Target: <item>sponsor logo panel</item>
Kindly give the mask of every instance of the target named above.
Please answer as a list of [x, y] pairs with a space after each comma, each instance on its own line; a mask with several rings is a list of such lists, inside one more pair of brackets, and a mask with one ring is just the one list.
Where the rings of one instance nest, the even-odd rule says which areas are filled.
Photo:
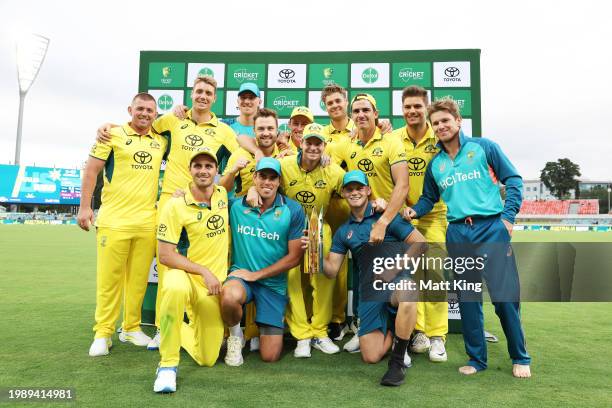
[[268, 88], [306, 88], [306, 64], [268, 64], [268, 80], [267, 82]]
[[149, 81], [148, 86], [156, 88], [175, 87], [185, 87], [185, 64], [176, 62], [163, 62], [157, 63], [149, 63]]
[[351, 87], [376, 88], [384, 88], [389, 87], [390, 82], [389, 73], [389, 63], [356, 63], [351, 65]]
[[265, 75], [265, 64], [228, 64], [227, 83], [227, 88], [235, 89], [239, 88], [242, 83], [247, 82], [252, 82], [257, 84], [260, 88], [266, 86]]
[[316, 88], [320, 89], [328, 85], [337, 84], [344, 87], [348, 87], [348, 73], [349, 69], [348, 64], [309, 64], [308, 69], [308, 84], [309, 88]]
[[436, 100], [444, 98], [449, 97], [454, 100], [459, 106], [461, 115], [465, 117], [469, 117], [472, 113], [471, 96], [471, 90], [440, 90], [436, 89], [434, 92], [434, 99]]
[[268, 91], [268, 95], [266, 99], [266, 107], [276, 110], [279, 116], [284, 117], [289, 117], [294, 107], [306, 105], [306, 91]]
[[180, 90], [166, 90], [155, 89], [146, 91], [150, 94], [156, 99], [158, 113], [161, 114], [171, 111], [174, 106], [184, 103], [183, 102], [184, 91]]
[[321, 91], [308, 91], [308, 106], [312, 112], [314, 116], [319, 116], [328, 117], [328, 115], [324, 105], [321, 99]]
[[432, 81], [431, 74], [431, 63], [427, 62], [422, 63], [396, 63], [392, 64], [392, 87], [401, 88], [408, 86], [415, 85], [427, 88], [431, 86]]
[[470, 61], [457, 61], [455, 62], [434, 62], [433, 66], [434, 78], [434, 87], [471, 87]]
[[221, 63], [189, 63], [188, 66], [188, 81], [186, 86], [192, 87], [195, 80], [198, 76], [206, 76], [204, 75], [212, 76], [217, 82], [217, 88], [225, 88], [225, 64]]

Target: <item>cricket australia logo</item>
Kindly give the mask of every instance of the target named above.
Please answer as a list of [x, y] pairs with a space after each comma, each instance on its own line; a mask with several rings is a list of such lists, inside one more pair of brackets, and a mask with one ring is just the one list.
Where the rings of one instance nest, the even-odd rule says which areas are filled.
[[323, 180], [318, 180], [314, 185], [315, 188], [317, 188], [321, 189], [326, 187], [327, 183]]
[[379, 157], [383, 155], [383, 149], [380, 147], [376, 147], [372, 152], [372, 156], [376, 156]]

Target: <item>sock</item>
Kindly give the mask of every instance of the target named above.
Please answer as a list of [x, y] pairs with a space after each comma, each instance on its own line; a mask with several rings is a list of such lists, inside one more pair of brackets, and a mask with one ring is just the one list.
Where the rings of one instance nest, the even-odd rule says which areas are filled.
[[242, 340], [243, 336], [243, 333], [241, 328], [240, 323], [237, 324], [229, 328], [229, 332], [231, 336], [235, 336], [241, 338]]
[[402, 339], [396, 335], [394, 338], [394, 344], [392, 352], [391, 359], [403, 363], [405, 354], [409, 343], [409, 339]]

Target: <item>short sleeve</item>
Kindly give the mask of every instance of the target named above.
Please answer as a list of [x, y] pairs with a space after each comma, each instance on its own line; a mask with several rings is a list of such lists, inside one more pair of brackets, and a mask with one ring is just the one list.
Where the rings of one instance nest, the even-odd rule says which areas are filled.
[[288, 235], [288, 241], [293, 240], [300, 239], [303, 235], [303, 231], [305, 227], [305, 216], [303, 208], [296, 202], [290, 199], [287, 199], [287, 205], [291, 213], [290, 224]]
[[152, 126], [156, 133], [160, 134], [172, 130], [179, 121], [179, 120], [171, 111], [157, 118], [153, 123]]
[[180, 198], [173, 198], [165, 205], [161, 212], [157, 233], [157, 239], [160, 241], [167, 242], [173, 244], [178, 244], [183, 226], [181, 225], [180, 218], [177, 213], [177, 205], [181, 205]]
[[396, 137], [386, 137], [385, 140], [387, 141], [388, 147], [389, 157], [388, 155], [389, 165], [391, 166], [397, 163], [407, 160], [406, 155], [405, 149], [402, 142]]
[[349, 248], [344, 240], [345, 233], [344, 232], [344, 228], [340, 226], [336, 231], [333, 237], [330, 252], [332, 252], [344, 255], [346, 254]]

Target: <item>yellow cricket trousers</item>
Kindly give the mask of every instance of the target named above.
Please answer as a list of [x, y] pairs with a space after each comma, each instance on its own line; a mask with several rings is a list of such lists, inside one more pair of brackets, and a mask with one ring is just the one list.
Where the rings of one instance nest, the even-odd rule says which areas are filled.
[[122, 297], [124, 301], [124, 309], [122, 329], [126, 332], [140, 330], [142, 304], [146, 290], [151, 262], [155, 253], [156, 235], [156, 230], [127, 232], [101, 227], [96, 230], [97, 246], [97, 265], [95, 325], [93, 329], [97, 338], [110, 337], [115, 331], [115, 326], [119, 317]]
[[[172, 367], [178, 365], [180, 357], [180, 348], [183, 347], [200, 366], [213, 366], [218, 358], [224, 334], [224, 325], [221, 313], [220, 296], [209, 296], [200, 276], [175, 269], [165, 270], [160, 309], [160, 324], [161, 342], [159, 351], [161, 356], [160, 367]], [[184, 311], [189, 304], [192, 318], [189, 325], [183, 322]]]
[[[162, 284], [164, 275], [168, 268], [164, 265], [158, 262], [159, 258], [159, 254], [157, 241], [155, 247], [155, 252], [157, 264], [158, 282], [156, 297], [155, 314], [155, 325], [158, 329], [160, 327], [160, 323], [159, 319], [161, 302]], [[159, 225], [159, 221], [161, 213], [163, 207], [173, 195], [166, 193], [162, 193], [159, 198], [157, 205], [157, 213], [156, 226]]]
[[[308, 253], [305, 253], [303, 264], [288, 271], [288, 285], [287, 292], [289, 300], [286, 312], [286, 319], [291, 333], [295, 338], [299, 340], [311, 338], [322, 338], [328, 336], [327, 327], [331, 319], [332, 313], [333, 292], [335, 284], [335, 279], [329, 279], [322, 273], [315, 274], [310, 277], [310, 286], [313, 288], [312, 295], [313, 302], [312, 307], [312, 318], [309, 324], [304, 296], [305, 292], [302, 283], [303, 267], [305, 270], [308, 260]], [[331, 229], [326, 222], [323, 229], [323, 251], [325, 256], [329, 253], [331, 246]]]
[[[417, 319], [415, 329], [424, 332], [427, 337], [438, 336], [444, 338], [448, 332], [448, 303], [444, 301], [435, 302], [427, 301], [417, 303]], [[415, 223], [416, 228], [423, 234], [429, 244], [429, 248], [426, 254], [429, 257], [445, 257], [447, 252], [445, 247], [446, 233], [446, 225], [421, 225]], [[431, 269], [419, 270], [416, 276], [436, 282], [444, 280], [443, 270], [435, 268]], [[437, 291], [437, 298], [441, 294]]]

